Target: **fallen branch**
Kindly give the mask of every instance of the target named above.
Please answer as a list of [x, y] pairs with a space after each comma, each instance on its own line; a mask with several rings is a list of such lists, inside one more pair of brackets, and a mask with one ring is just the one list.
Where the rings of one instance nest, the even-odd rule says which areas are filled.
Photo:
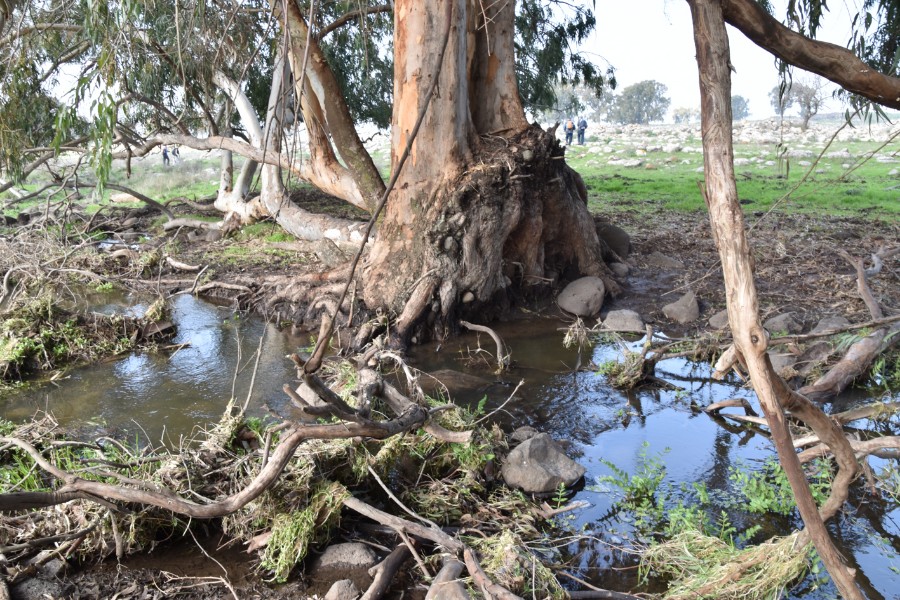
[[485, 326], [470, 323], [470, 322], [461, 320], [459, 324], [470, 330], [486, 333], [492, 338], [496, 345], [496, 356], [498, 363], [498, 373], [505, 371], [509, 366], [509, 355], [499, 335], [490, 328]]
[[394, 577], [403, 565], [410, 558], [411, 553], [404, 543], [394, 549], [383, 561], [369, 570], [369, 574], [373, 577], [373, 582], [359, 600], [379, 600], [387, 591]]

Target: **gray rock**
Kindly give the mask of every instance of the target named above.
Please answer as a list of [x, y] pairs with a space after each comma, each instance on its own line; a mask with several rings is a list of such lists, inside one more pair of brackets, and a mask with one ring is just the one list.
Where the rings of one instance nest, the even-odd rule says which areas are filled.
[[841, 316], [832, 316], [821, 319], [811, 332], [812, 333], [819, 333], [825, 331], [836, 329], [844, 329], [852, 324], [845, 318]]
[[547, 433], [541, 433], [529, 439], [518, 446], [510, 453], [502, 467], [502, 475], [505, 482], [511, 487], [519, 488], [528, 493], [546, 493], [556, 491], [561, 483], [570, 487], [584, 475], [586, 469], [565, 455], [554, 440]]
[[608, 245], [610, 249], [623, 259], [627, 258], [631, 251], [632, 246], [631, 242], [630, 235], [621, 228], [608, 223], [601, 223], [596, 226], [597, 236]]
[[605, 285], [599, 277], [583, 277], [568, 284], [558, 296], [557, 301], [560, 308], [579, 317], [589, 317], [597, 314], [602, 306], [605, 295]]
[[794, 365], [797, 363], [797, 357], [791, 353], [779, 352], [775, 350], [769, 350], [768, 353], [769, 358], [776, 373], [786, 378], [790, 378], [793, 374], [788, 370], [793, 370]]
[[511, 433], [509, 437], [513, 441], [521, 443], [539, 434], [537, 430], [532, 427], [528, 426], [521, 426]]
[[378, 557], [370, 547], [361, 543], [352, 542], [346, 543], [334, 544], [328, 547], [315, 563], [316, 569], [322, 570], [335, 569], [369, 569], [378, 562]]
[[694, 321], [699, 318], [700, 312], [698, 302], [693, 292], [688, 292], [677, 301], [663, 307], [662, 311], [666, 317], [680, 324], [685, 324]]
[[54, 558], [40, 566], [40, 570], [43, 575], [53, 578], [61, 578], [64, 574], [68, 567], [68, 563], [58, 558]]
[[650, 266], [667, 269], [683, 269], [684, 265], [682, 262], [667, 256], [657, 251], [655, 251], [647, 257], [647, 262]]
[[630, 272], [630, 268], [628, 265], [618, 262], [613, 262], [608, 265], [611, 271], [618, 277], [623, 278], [627, 276]]
[[777, 332], [798, 333], [802, 331], [802, 326], [796, 320], [791, 312], [774, 316], [763, 323], [763, 327], [771, 334], [775, 334]]
[[722, 329], [728, 327], [729, 325], [727, 309], [723, 309], [715, 314], [710, 318], [708, 322], [709, 326], [715, 329]]
[[31, 578], [10, 587], [10, 597], [16, 600], [44, 600], [48, 598], [62, 598], [64, 592], [62, 584], [54, 579], [36, 578]]
[[208, 229], [205, 234], [205, 241], [210, 242], [217, 242], [223, 238], [223, 232], [218, 229]]
[[314, 392], [305, 382], [301, 382], [299, 386], [295, 390], [297, 394], [311, 406], [325, 406], [328, 404]]
[[361, 595], [359, 590], [353, 581], [349, 579], [344, 579], [335, 582], [324, 596], [324, 600], [355, 600]]
[[624, 331], [643, 332], [645, 329], [645, 325], [641, 317], [637, 312], [627, 309], [615, 310], [609, 312], [602, 324], [604, 329], [616, 331]]
[[425, 392], [429, 394], [438, 393], [448, 391], [452, 394], [468, 390], [475, 390], [490, 385], [492, 381], [472, 374], [450, 369], [441, 369], [439, 370], [425, 374], [419, 378], [419, 382]]

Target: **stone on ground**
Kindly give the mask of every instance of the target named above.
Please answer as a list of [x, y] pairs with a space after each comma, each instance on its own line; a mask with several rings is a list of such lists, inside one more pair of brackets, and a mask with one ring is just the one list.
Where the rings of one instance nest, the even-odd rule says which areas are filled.
[[503, 480], [511, 487], [518, 488], [528, 493], [548, 493], [557, 490], [561, 483], [567, 487], [576, 483], [584, 474], [586, 469], [565, 455], [554, 440], [547, 433], [541, 433], [525, 441], [510, 452], [502, 468]]
[[685, 324], [694, 321], [700, 317], [699, 305], [696, 297], [693, 292], [688, 292], [677, 301], [663, 307], [662, 311], [666, 317], [680, 324]]
[[567, 312], [579, 317], [589, 317], [597, 314], [602, 306], [605, 295], [605, 286], [602, 280], [597, 277], [590, 276], [578, 279], [568, 284], [558, 296], [557, 301], [560, 308]]

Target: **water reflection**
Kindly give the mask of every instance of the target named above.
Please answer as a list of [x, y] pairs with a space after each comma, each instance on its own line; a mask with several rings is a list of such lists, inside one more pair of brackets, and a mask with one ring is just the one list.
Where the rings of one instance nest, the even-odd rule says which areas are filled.
[[[232, 395], [242, 403], [248, 396], [257, 347], [262, 350], [251, 396], [251, 414], [263, 415], [263, 402], [278, 410], [287, 402], [281, 387], [296, 376], [288, 356], [302, 341], [256, 318], [243, 318], [227, 309], [184, 295], [173, 299], [173, 320], [179, 325], [175, 343], [188, 345], [170, 353], [135, 354], [110, 362], [72, 370], [63, 379], [17, 392], [0, 399], [0, 412], [6, 419], [21, 420], [30, 417], [37, 410], [49, 410], [64, 427], [78, 428], [86, 432], [148, 437], [154, 443], [160, 441], [164, 433], [167, 441], [175, 441], [200, 426], [217, 420]], [[117, 302], [108, 302], [100, 307], [109, 313], [121, 311], [123, 307]]]
[[[612, 473], [606, 462], [633, 473], [647, 456], [661, 456], [666, 466], [666, 484], [675, 502], [682, 486], [700, 482], [709, 490], [730, 491], [729, 471], [738, 463], [757, 468], [775, 453], [769, 440], [744, 427], [691, 410], [727, 398], [755, 398], [738, 380], [713, 381], [709, 366], [676, 358], [660, 363], [656, 374], [681, 389], [644, 388], [624, 393], [610, 387], [596, 370], [578, 370], [578, 365], [599, 364], [621, 356], [616, 344], [601, 344], [587, 351], [563, 347], [559, 321], [536, 319], [503, 324], [496, 329], [511, 350], [515, 368], [499, 377], [477, 348], [494, 349], [487, 336], [466, 335], [440, 346], [417, 347], [410, 363], [428, 372], [441, 371], [456, 403], [473, 406], [486, 396], [489, 411], [505, 406], [493, 416], [507, 431], [526, 424], [573, 443], [572, 449], [587, 470], [586, 485], [575, 497], [591, 504], [576, 515], [572, 531], [588, 534], [566, 548], [578, 568], [575, 574], [607, 589], [634, 589], [638, 583], [634, 556], [627, 551], [633, 528], [625, 516], [615, 511], [617, 497], [610, 485], [598, 485], [599, 479]], [[189, 345], [170, 354], [134, 354], [109, 363], [71, 371], [65, 379], [0, 399], [0, 414], [10, 419], [26, 419], [37, 409], [51, 410], [62, 424], [99, 432], [175, 441], [199, 425], [215, 422], [230, 397], [246, 399], [258, 345], [262, 349], [250, 406], [253, 414], [262, 414], [263, 402], [280, 411], [288, 404], [280, 387], [296, 376], [287, 355], [309, 340], [293, 338], [258, 319], [238, 317], [229, 310], [182, 296], [175, 299], [173, 317], [179, 328], [175, 342]], [[892, 598], [900, 584], [896, 569], [900, 567], [899, 511], [884, 513], [881, 502], [859, 491], [844, 517], [832, 526], [843, 553], [859, 570], [869, 598]], [[740, 530], [762, 520], [770, 533], [784, 533], [799, 524], [789, 519], [753, 519], [729, 507], [729, 515]], [[794, 595], [808, 599], [836, 597], [832, 587], [809, 580]], [[859, 426], [893, 434], [894, 424], [863, 423]], [[835, 405], [855, 404], [867, 400], [863, 394], [850, 394]], [[129, 303], [125, 300], [103, 304], [103, 311], [123, 310]], [[520, 380], [526, 381], [511, 402], [505, 404]], [[876, 471], [886, 462], [872, 459]]]

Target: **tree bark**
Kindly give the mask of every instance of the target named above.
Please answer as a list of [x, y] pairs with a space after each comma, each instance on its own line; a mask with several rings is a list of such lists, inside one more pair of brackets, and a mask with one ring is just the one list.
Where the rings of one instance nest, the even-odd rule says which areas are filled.
[[[392, 161], [394, 166], [405, 149], [436, 72], [439, 92], [432, 100], [391, 197], [364, 270], [363, 299], [370, 308], [380, 308], [399, 317], [393, 342], [402, 345], [421, 335], [443, 337], [456, 328], [459, 319], [474, 314], [481, 322], [522, 295], [545, 289], [560, 278], [585, 274], [603, 277], [612, 293], [619, 290], [605, 265], [596, 232], [575, 174], [564, 164], [564, 153], [553, 135], [527, 124], [515, 84], [513, 54], [514, 3], [496, 3], [488, 9], [464, 0], [425, 3], [405, 0], [395, 2], [394, 109], [392, 120]], [[448, 21], [451, 27], [445, 52], [439, 32]], [[435, 63], [443, 55], [440, 69]]]
[[889, 107], [900, 109], [900, 79], [880, 73], [863, 62], [850, 50], [830, 43], [812, 40], [787, 28], [766, 12], [760, 4], [751, 0], [722, 0], [721, 4], [725, 20], [762, 48], [789, 64], [817, 74], [836, 83], [847, 90]]
[[730, 57], [730, 51], [721, 0], [688, 0], [692, 13], [701, 91], [702, 130], [706, 184], [704, 194], [709, 210], [713, 234], [722, 262], [729, 320], [736, 349], [746, 365], [754, 388], [766, 417], [779, 457], [792, 489], [799, 510], [813, 543], [844, 598], [861, 600], [863, 596], [855, 583], [852, 571], [845, 566], [824, 525], [793, 447], [783, 411], [778, 401], [777, 378], [766, 353], [767, 338], [759, 319], [758, 301], [749, 245], [745, 231], [743, 215], [738, 199], [733, 164]]

